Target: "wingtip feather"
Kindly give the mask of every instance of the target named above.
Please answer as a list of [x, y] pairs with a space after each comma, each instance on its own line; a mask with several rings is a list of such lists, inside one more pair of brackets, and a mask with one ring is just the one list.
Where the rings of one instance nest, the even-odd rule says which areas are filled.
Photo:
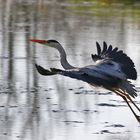
[[96, 41], [97, 53], [99, 56], [101, 53], [101, 48], [99, 43], [97, 42]]

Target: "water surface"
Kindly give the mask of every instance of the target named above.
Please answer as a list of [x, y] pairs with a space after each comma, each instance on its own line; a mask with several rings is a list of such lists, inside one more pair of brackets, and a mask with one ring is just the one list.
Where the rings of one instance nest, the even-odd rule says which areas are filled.
[[[72, 0], [64, 1], [25, 1], [27, 0], [19, 1], [17, 0], [13, 1], [0, 1], [0, 87], [0, 96], [1, 100], [0, 105], [0, 139], [5, 140], [14, 140], [19, 139], [24, 140], [69, 140], [73, 139], [78, 140], [92, 140], [94, 139], [99, 140], [118, 139], [116, 140], [140, 139], [140, 126], [132, 114], [124, 101], [113, 93], [99, 88], [92, 88], [86, 83], [65, 77], [59, 76], [45, 77], [38, 74], [35, 68], [34, 64], [37, 63], [47, 68], [53, 67], [62, 68], [59, 62], [59, 55], [56, 50], [42, 46], [42, 45], [29, 42], [29, 38], [48, 39], [55, 39], [59, 41], [66, 50], [69, 62], [75, 66], [84, 66], [93, 63], [91, 59], [91, 53], [96, 53], [96, 41], [102, 44], [105, 40], [107, 43], [124, 50], [133, 60], [139, 74], [140, 68], [140, 37], [140, 4], [137, 2], [126, 1], [122, 2], [118, 1], [78, 1], [76, 2]], [[138, 96], [135, 100], [139, 107], [140, 105], [140, 77], [138, 73], [138, 79], [132, 84], [135, 84], [138, 91]]]

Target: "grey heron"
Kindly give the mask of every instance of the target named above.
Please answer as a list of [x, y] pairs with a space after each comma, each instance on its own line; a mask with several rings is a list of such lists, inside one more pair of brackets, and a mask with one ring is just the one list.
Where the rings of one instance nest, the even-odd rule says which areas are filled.
[[129, 79], [136, 80], [137, 78], [137, 72], [134, 64], [130, 57], [125, 54], [122, 50], [120, 50], [116, 47], [113, 48], [112, 45], [107, 45], [107, 43], [103, 41], [103, 49], [101, 49], [100, 43], [96, 42], [97, 52], [97, 54], [91, 54], [91, 57], [95, 64], [94, 65], [90, 65], [83, 67], [78, 68], [73, 66], [69, 64], [67, 60], [67, 56], [65, 51], [61, 44], [58, 41], [54, 40], [43, 40], [31, 39], [30, 41], [38, 43], [54, 48], [58, 50], [60, 54], [60, 60], [62, 67], [63, 65], [64, 70], [55, 68], [50, 68], [50, 70], [46, 69], [39, 65], [35, 64], [36, 67], [38, 72], [42, 75], [48, 76], [58, 74], [83, 81], [86, 82], [92, 86], [97, 86], [102, 87], [113, 92], [122, 97], [136, 118], [139, 123], [140, 121], [140, 116], [136, 114], [136, 113], [130, 103], [131, 102], [136, 109], [140, 112], [140, 109], [131, 98], [131, 97], [135, 98], [137, 95], [135, 87], [130, 81]]

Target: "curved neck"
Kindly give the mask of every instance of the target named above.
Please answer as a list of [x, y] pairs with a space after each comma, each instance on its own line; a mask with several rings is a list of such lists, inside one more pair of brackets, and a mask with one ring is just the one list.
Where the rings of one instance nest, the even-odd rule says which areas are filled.
[[62, 65], [64, 69], [72, 69], [76, 67], [74, 67], [68, 63], [66, 53], [62, 46], [61, 45], [61, 44], [57, 45], [55, 48], [59, 51], [60, 55], [60, 59], [61, 65]]

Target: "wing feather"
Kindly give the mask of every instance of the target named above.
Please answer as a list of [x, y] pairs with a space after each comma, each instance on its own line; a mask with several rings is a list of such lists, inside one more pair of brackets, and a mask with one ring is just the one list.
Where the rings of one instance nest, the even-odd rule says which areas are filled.
[[59, 74], [65, 76], [79, 80], [86, 82], [92, 85], [99, 86], [103, 86], [101, 87], [107, 88], [111, 86], [114, 87], [119, 84], [121, 80], [118, 78], [111, 76], [103, 74], [105, 73], [99, 72], [93, 69], [92, 71], [93, 73], [88, 72], [91, 70], [88, 70], [88, 67], [86, 70], [82, 68], [81, 70], [81, 68], [79, 69], [63, 70], [58, 69], [54, 68], [51, 68], [51, 72]]
[[107, 49], [107, 45], [106, 42], [103, 42], [103, 51], [101, 52], [102, 56], [105, 52], [106, 54]]
[[96, 42], [97, 50], [97, 55], [100, 55], [101, 53], [101, 48], [98, 42]]
[[112, 49], [112, 45], [109, 45], [107, 52], [107, 53], [111, 53]]
[[107, 46], [107, 43], [105, 42], [103, 42], [103, 48], [101, 51], [101, 47], [99, 43], [97, 42], [96, 41], [97, 50], [97, 54], [93, 55], [93, 54], [91, 55], [94, 62], [95, 60], [95, 63], [98, 59], [98, 61], [102, 60], [100, 61], [105, 60], [110, 60], [115, 62], [119, 64], [122, 70], [126, 75], [128, 79], [131, 79], [136, 80], [137, 78], [137, 74], [134, 63], [133, 62], [130, 57], [125, 54], [122, 50], [118, 50], [118, 49], [116, 46], [113, 50], [112, 45]]
[[115, 48], [110, 52], [110, 56], [114, 55], [117, 51], [119, 49], [117, 47]]

